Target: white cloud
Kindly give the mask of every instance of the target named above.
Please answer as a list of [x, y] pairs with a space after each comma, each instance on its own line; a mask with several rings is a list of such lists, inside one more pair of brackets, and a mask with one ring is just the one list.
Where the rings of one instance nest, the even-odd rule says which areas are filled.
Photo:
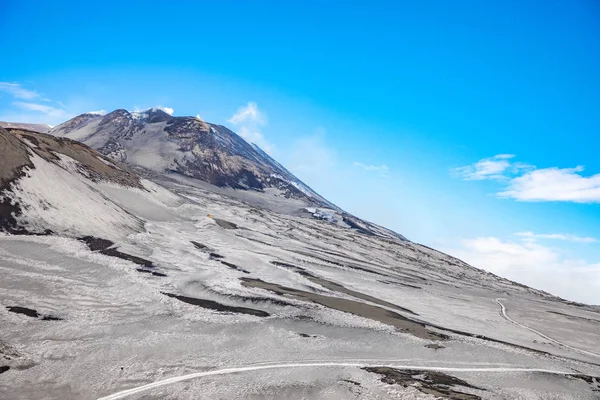
[[579, 166], [572, 168], [537, 168], [529, 164], [510, 161], [515, 156], [508, 154], [501, 154], [490, 158], [483, 159], [471, 165], [460, 167], [453, 170], [453, 174], [466, 180], [478, 180], [491, 179], [505, 181], [507, 185], [505, 189], [497, 193], [499, 197], [512, 198], [519, 201], [562, 201], [582, 203], [600, 203], [600, 174], [586, 176], [581, 175], [585, 167]]
[[72, 116], [64, 110], [47, 105], [43, 104], [26, 102], [14, 102], [13, 105], [19, 108], [29, 111], [33, 111], [37, 112], [42, 113], [50, 117], [61, 118], [67, 119]]
[[[44, 98], [37, 91], [27, 89], [18, 83], [0, 82], [0, 92], [5, 92], [11, 95], [13, 100], [0, 103], [0, 120], [18, 123], [31, 123], [55, 125], [62, 123], [69, 119], [90, 109], [95, 108], [93, 101], [89, 101], [82, 97], [72, 96], [69, 102], [65, 105], [60, 101]], [[105, 112], [101, 110], [96, 113]]]
[[272, 154], [275, 148], [265, 137], [262, 132], [261, 127], [267, 125], [267, 116], [260, 110], [255, 102], [248, 102], [247, 106], [243, 106], [227, 121], [237, 126], [237, 133], [246, 141], [257, 145], [269, 154]]
[[155, 108], [157, 108], [162, 110], [166, 113], [172, 116], [174, 112], [174, 109], [169, 107], [165, 107], [159, 106]]
[[106, 115], [106, 111], [102, 109], [103, 110], [91, 111], [87, 112], [87, 114], [100, 115]]
[[494, 237], [481, 237], [479, 238], [461, 240], [461, 247], [450, 251], [450, 253], [468, 262], [476, 267], [484, 269], [506, 278], [535, 288], [540, 289], [567, 299], [592, 304], [600, 304], [600, 263], [593, 264], [582, 260], [567, 259], [560, 250], [528, 241], [518, 243], [507, 241]]
[[360, 168], [366, 171], [377, 172], [382, 176], [386, 177], [387, 176], [388, 176], [390, 172], [390, 168], [386, 165], [382, 165], [378, 166], [365, 164], [359, 162], [355, 162], [354, 161], [353, 166]]
[[574, 168], [552, 168], [538, 169], [524, 174], [511, 180], [506, 190], [499, 193], [500, 197], [507, 197], [522, 201], [568, 201], [582, 203], [596, 203], [600, 202], [600, 174], [585, 177], [580, 174], [583, 170], [582, 165]]
[[227, 121], [235, 125], [238, 125], [244, 123], [254, 123], [260, 125], [267, 125], [267, 119], [265, 114], [259, 110], [258, 105], [254, 102], [248, 102], [246, 106], [243, 106], [238, 109], [238, 111]]
[[571, 234], [558, 233], [546, 234], [538, 234], [528, 231], [526, 232], [519, 232], [514, 235], [518, 236], [529, 241], [534, 241], [537, 239], [545, 239], [567, 241], [581, 243], [596, 243], [599, 241], [595, 238], [591, 237], [584, 237]]
[[19, 83], [0, 82], [0, 91], [7, 93], [16, 98], [20, 99], [29, 100], [41, 97], [37, 92], [30, 90], [24, 89]]
[[201, 118], [200, 114], [197, 114], [195, 118], [200, 121], [204, 121], [202, 117]]
[[474, 164], [457, 168], [453, 171], [456, 175], [466, 180], [504, 179], [504, 173], [511, 167], [511, 163], [509, 160], [515, 156], [511, 154], [498, 154], [498, 155], [480, 160]]

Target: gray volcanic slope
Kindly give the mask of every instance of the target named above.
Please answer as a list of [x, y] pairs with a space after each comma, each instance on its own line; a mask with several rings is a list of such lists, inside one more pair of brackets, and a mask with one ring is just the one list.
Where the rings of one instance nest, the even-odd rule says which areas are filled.
[[[408, 399], [415, 400], [541, 399], [598, 400], [600, 392], [600, 310], [596, 307], [567, 302], [549, 294], [495, 276], [435, 250], [400, 238], [381, 236], [303, 211], [315, 205], [305, 197], [272, 196], [274, 188], [240, 191], [173, 174], [144, 171], [144, 176], [73, 140], [21, 130], [0, 128], [0, 399]], [[158, 123], [163, 133], [171, 120], [159, 114], [138, 131], [131, 130], [131, 141], [142, 143], [144, 129], [160, 154], [184, 152], [161, 135], [151, 135]], [[127, 140], [113, 152], [129, 159], [141, 157], [142, 147], [130, 154]], [[103, 119], [82, 117], [79, 122], [96, 130]], [[237, 156], [221, 158], [226, 165]]]

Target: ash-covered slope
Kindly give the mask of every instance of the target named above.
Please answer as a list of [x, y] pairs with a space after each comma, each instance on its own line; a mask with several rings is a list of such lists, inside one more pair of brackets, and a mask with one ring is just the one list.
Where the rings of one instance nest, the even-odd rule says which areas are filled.
[[128, 213], [101, 193], [97, 184], [104, 182], [123, 187], [143, 189], [140, 179], [134, 174], [116, 165], [109, 159], [79, 142], [68, 139], [20, 129], [8, 129], [0, 128], [0, 231], [19, 234], [30, 233], [53, 233], [76, 236], [82, 232], [95, 232], [112, 238], [141, 229], [142, 225], [138, 218]]
[[323, 208], [339, 214], [343, 225], [365, 233], [387, 238], [405, 240], [402, 236], [390, 230], [357, 218], [345, 212], [318, 194], [257, 146], [249, 143], [225, 126], [209, 123], [194, 117], [174, 117], [156, 108], [140, 112], [130, 112], [121, 108], [105, 115], [90, 113], [80, 115], [52, 129], [49, 134], [80, 141], [118, 162], [124, 162], [160, 173], [173, 172], [205, 181], [217, 186], [238, 189], [262, 191], [269, 188], [286, 197], [303, 200], [307, 206]]
[[[432, 399], [432, 394], [445, 399], [596, 399], [600, 388], [599, 309], [570, 303], [470, 266], [454, 258], [415, 243], [362, 234], [363, 224], [334, 209], [314, 210], [315, 220], [296, 213], [274, 212], [234, 198], [229, 192], [259, 197], [268, 202], [303, 205], [299, 200], [220, 188], [192, 179], [149, 173], [162, 184], [149, 182], [90, 148], [72, 140], [15, 129], [0, 129], [0, 384], [0, 398], [124, 398], [129, 395], [180, 399], [253, 398]], [[344, 220], [346, 226], [329, 222], [330, 217]], [[182, 385], [176, 382], [194, 378]]]

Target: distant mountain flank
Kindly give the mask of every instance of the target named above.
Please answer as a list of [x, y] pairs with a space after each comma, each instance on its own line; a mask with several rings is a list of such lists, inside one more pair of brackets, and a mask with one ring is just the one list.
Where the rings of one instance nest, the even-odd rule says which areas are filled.
[[123, 109], [119, 109], [105, 115], [90, 113], [80, 115], [50, 130], [50, 134], [80, 141], [119, 162], [125, 162], [158, 172], [167, 172], [172, 171], [208, 182], [221, 187], [227, 186], [235, 189], [247, 189], [263, 190], [267, 188], [277, 188], [288, 196], [305, 198], [317, 205], [338, 208], [319, 195], [255, 145], [250, 144], [229, 129], [221, 125], [208, 123], [195, 117], [173, 117], [160, 109], [154, 108], [140, 112], [130, 112]]
[[82, 142], [117, 162], [126, 163], [160, 173], [176, 173], [205, 181], [217, 186], [236, 189], [261, 191], [272, 189], [283, 196], [302, 200], [309, 206], [327, 209], [336, 214], [341, 224], [356, 229], [361, 232], [394, 239], [406, 240], [402, 235], [350, 215], [317, 193], [256, 145], [249, 143], [225, 126], [206, 122], [196, 117], [173, 117], [158, 107], [139, 112], [131, 112], [124, 109], [118, 109], [107, 114], [91, 113], [82, 114], [51, 129], [49, 134]]
[[0, 121], [0, 127], [5, 128], [11, 128], [29, 130], [42, 133], [48, 133], [53, 126], [46, 124], [40, 124], [24, 123], [10, 122]]

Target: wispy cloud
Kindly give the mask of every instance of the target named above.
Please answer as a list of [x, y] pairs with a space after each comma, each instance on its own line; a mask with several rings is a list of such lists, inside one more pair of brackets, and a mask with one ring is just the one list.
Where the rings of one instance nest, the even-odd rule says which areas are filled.
[[262, 132], [261, 127], [267, 125], [268, 121], [265, 113], [261, 111], [255, 102], [248, 102], [247, 105], [240, 107], [238, 110], [228, 121], [237, 127], [237, 133], [247, 142], [256, 144], [269, 154], [272, 154], [275, 148], [265, 137]]
[[533, 232], [528, 231], [524, 232], [519, 232], [515, 234], [515, 235], [527, 240], [532, 241], [539, 239], [545, 239], [567, 241], [571, 242], [586, 243], [598, 243], [598, 239], [591, 237], [584, 237], [571, 234], [558, 233], [546, 234], [537, 234]]
[[382, 176], [388, 176], [390, 172], [390, 168], [386, 165], [383, 164], [379, 166], [374, 165], [370, 165], [359, 162], [355, 162], [354, 161], [353, 166], [360, 168], [366, 171], [374, 172], [378, 173]]
[[28, 100], [36, 99], [41, 97], [37, 92], [23, 88], [19, 83], [0, 82], [0, 91], [10, 94], [13, 98]]
[[37, 91], [26, 88], [18, 83], [0, 82], [0, 91], [8, 94], [12, 97], [12, 101], [3, 102], [0, 109], [0, 119], [8, 122], [35, 123], [50, 124], [55, 125], [75, 116], [76, 114], [68, 110], [60, 101], [56, 102], [42, 97]]
[[461, 240], [459, 248], [447, 250], [452, 254], [466, 261], [475, 266], [489, 271], [501, 276], [538, 289], [544, 290], [564, 298], [591, 304], [600, 304], [600, 263], [590, 263], [584, 260], [567, 258], [562, 250], [545, 246], [535, 242], [526, 241], [522, 242], [513, 242], [494, 237], [480, 237], [478, 238]]
[[259, 110], [257, 103], [253, 102], [248, 102], [247, 105], [240, 107], [236, 113], [227, 121], [233, 124], [238, 125], [244, 123], [255, 123], [259, 125], [267, 125], [267, 120], [266, 116], [263, 112]]
[[34, 103], [28, 102], [14, 102], [13, 105], [18, 108], [29, 111], [33, 111], [41, 113], [51, 117], [66, 118], [70, 118], [71, 116], [68, 112], [62, 109], [53, 107], [45, 104]]
[[451, 171], [453, 175], [466, 180], [482, 180], [489, 179], [505, 181], [505, 188], [497, 193], [498, 197], [510, 198], [520, 201], [556, 201], [586, 203], [600, 203], [600, 174], [588, 176], [583, 176], [584, 167], [564, 168], [553, 167], [549, 168], [537, 168], [530, 164], [512, 161], [513, 155], [503, 154], [481, 160], [471, 165], [456, 168]]
[[498, 155], [480, 160], [474, 164], [457, 168], [453, 171], [455, 175], [467, 180], [505, 179], [505, 172], [511, 167], [511, 163], [509, 160], [515, 157], [513, 154], [498, 154]]

